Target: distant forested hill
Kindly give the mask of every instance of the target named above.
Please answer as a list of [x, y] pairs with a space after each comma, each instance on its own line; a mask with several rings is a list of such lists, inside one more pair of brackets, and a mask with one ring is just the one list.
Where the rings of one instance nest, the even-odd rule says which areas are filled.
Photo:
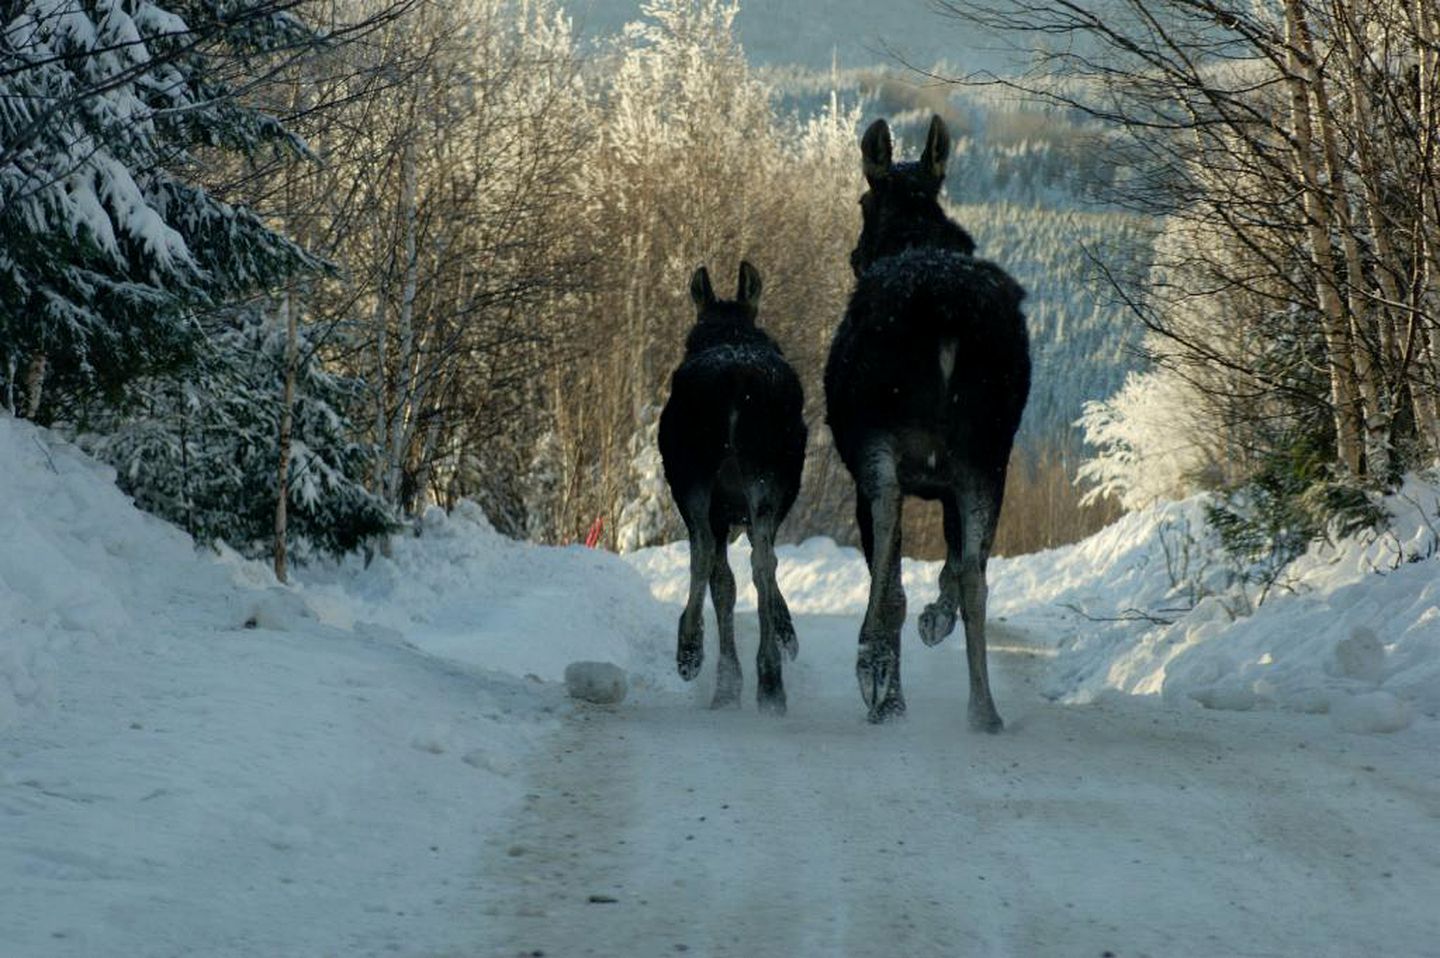
[[1128, 214], [1000, 203], [972, 203], [954, 207], [952, 215], [972, 233], [978, 245], [977, 254], [1002, 264], [1028, 291], [1025, 309], [1032, 337], [1032, 392], [1020, 433], [1021, 444], [1033, 451], [1044, 445], [1057, 445], [1071, 453], [1080, 451], [1080, 434], [1073, 424], [1086, 400], [1108, 397], [1119, 388], [1127, 372], [1139, 365], [1140, 326], [1116, 301], [1116, 295], [1097, 268], [1094, 257], [1114, 268], [1132, 259], [1147, 237], [1146, 222]]
[[[927, 67], [942, 61], [963, 65], [967, 69], [1003, 69], [1009, 58], [995, 48], [995, 40], [978, 35], [936, 13], [929, 0], [753, 0], [742, 2], [735, 22], [738, 36], [751, 63], [757, 66], [790, 65], [819, 70], [831, 67], [832, 53], [842, 68], [862, 67], [889, 61], [888, 51], [894, 51], [909, 62]], [[638, 0], [568, 0], [567, 5], [583, 37], [611, 36], [641, 15]]]

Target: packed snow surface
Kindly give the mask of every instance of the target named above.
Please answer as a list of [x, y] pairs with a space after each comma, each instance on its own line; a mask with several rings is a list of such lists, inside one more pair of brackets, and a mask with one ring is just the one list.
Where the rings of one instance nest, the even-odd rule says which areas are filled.
[[[780, 584], [795, 614], [801, 658], [785, 667], [790, 713], [777, 719], [754, 710], [754, 589], [743, 587], [736, 628], [748, 684], [742, 710], [708, 711], [716, 632], [707, 622], [707, 667], [692, 687], [673, 675], [674, 630], [688, 571], [684, 544], [626, 555], [522, 545], [498, 536], [474, 507], [430, 515], [385, 554], [301, 571], [299, 584], [277, 587], [266, 566], [195, 549], [183, 534], [134, 510], [104, 469], [42, 429], [0, 419], [0, 738], [0, 956], [244, 956], [785, 955], [1440, 956], [1440, 674], [1440, 600], [1428, 486], [1403, 489], [1393, 535], [1315, 550], [1259, 605], [1235, 589], [1204, 535], [1199, 502], [1173, 503], [1137, 514], [1074, 547], [991, 563], [992, 669], [1004, 734], [967, 733], [963, 641], [923, 648], [912, 620], [934, 593], [938, 565], [906, 562], [905, 721], [866, 725], [852, 666], [869, 581], [856, 551], [819, 539], [780, 550]], [[624, 670], [625, 701], [601, 707], [566, 697], [565, 671]], [[730, 550], [738, 580], [749, 580], [744, 543]]]

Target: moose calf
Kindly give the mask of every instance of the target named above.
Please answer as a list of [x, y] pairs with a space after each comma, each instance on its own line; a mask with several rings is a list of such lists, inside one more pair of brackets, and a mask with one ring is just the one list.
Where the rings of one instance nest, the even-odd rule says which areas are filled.
[[779, 650], [793, 659], [799, 651], [791, 616], [776, 582], [775, 532], [796, 499], [807, 440], [801, 383], [773, 339], [755, 326], [762, 280], [754, 267], [742, 261], [736, 300], [717, 300], [704, 266], [695, 271], [690, 285], [698, 320], [686, 339], [686, 355], [671, 379], [671, 393], [659, 421], [659, 444], [667, 481], [687, 527], [690, 547], [690, 590], [678, 627], [677, 668], [686, 681], [696, 678], [703, 660], [703, 599], [708, 583], [720, 633], [720, 655], [712, 707], [739, 706], [742, 679], [734, 638], [735, 581], [726, 557], [731, 526], [745, 525], [751, 542], [753, 578], [757, 592], [760, 634], [757, 701], [762, 710], [782, 714], [786, 706]]

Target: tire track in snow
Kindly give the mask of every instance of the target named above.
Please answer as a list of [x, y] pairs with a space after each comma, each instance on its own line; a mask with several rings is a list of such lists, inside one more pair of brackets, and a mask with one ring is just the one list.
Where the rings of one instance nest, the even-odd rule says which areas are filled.
[[[966, 732], [963, 641], [925, 650], [907, 630], [904, 660], [909, 717], [884, 727], [867, 726], [852, 674], [856, 616], [796, 616], [803, 652], [785, 674], [792, 709], [783, 720], [757, 715], [749, 697], [742, 712], [709, 712], [703, 680], [694, 697], [647, 695], [616, 710], [578, 709], [533, 775], [526, 804], [483, 872], [488, 878], [481, 899], [495, 930], [482, 955], [614, 956], [1055, 955], [1437, 955], [1440, 925], [1426, 899], [1440, 877], [1440, 822], [1433, 814], [1435, 776], [1407, 766], [1407, 750], [1379, 743], [1363, 764], [1349, 752], [1352, 742], [1312, 716], [1207, 712], [1119, 698], [1084, 707], [1051, 704], [1037, 694], [1044, 662], [1014, 629], [994, 628], [992, 671], [1007, 732], [994, 738]], [[736, 622], [753, 697], [754, 619], [742, 614]]]

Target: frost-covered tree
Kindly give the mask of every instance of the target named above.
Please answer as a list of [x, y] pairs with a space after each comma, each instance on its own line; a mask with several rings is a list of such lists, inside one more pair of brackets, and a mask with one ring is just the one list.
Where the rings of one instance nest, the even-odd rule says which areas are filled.
[[338, 122], [310, 138], [328, 164], [309, 189], [324, 217], [332, 197], [351, 205], [328, 253], [342, 268], [343, 280], [320, 291], [316, 308], [357, 330], [356, 347], [343, 362], [368, 384], [366, 423], [372, 438], [371, 488], [397, 509], [416, 516], [430, 501], [450, 502], [465, 496], [502, 508], [492, 516], [504, 532], [518, 532], [526, 446], [543, 428], [541, 396], [548, 371], [578, 344], [572, 341], [574, 296], [588, 284], [582, 267], [594, 256], [573, 224], [580, 211], [575, 184], [584, 161], [581, 145], [589, 117], [568, 19], [553, 0], [466, 0], [457, 3], [421, 5], [339, 56], [337, 97], [346, 103]]
[[[698, 264], [729, 272], [745, 257], [776, 280], [768, 286], [760, 322], [780, 340], [796, 367], [817, 373], [852, 279], [847, 257], [858, 228], [857, 108], [835, 103], [806, 118], [781, 115], [775, 92], [749, 66], [732, 30], [737, 4], [724, 0], [649, 0], [589, 78], [599, 134], [584, 159], [580, 227], [586, 243], [602, 251], [594, 287], [567, 311], [587, 347], [553, 373], [547, 399], [564, 460], [584, 463], [576, 481], [555, 486], [560, 500], [542, 508], [552, 521], [544, 536], [553, 542], [574, 539], [599, 515], [613, 532], [626, 505], [646, 499], [646, 471], [635, 469], [635, 447], [646, 409], [660, 404], [694, 314], [687, 292], [689, 278]], [[807, 508], [824, 508], [827, 518], [849, 517], [843, 495], [802, 495], [792, 522], [805, 523]], [[807, 393], [808, 417], [814, 426], [823, 418], [818, 375], [813, 375]], [[824, 467], [824, 454], [810, 460]]]
[[246, 154], [268, 149], [300, 153], [304, 148], [276, 118], [235, 96], [246, 75], [235, 64], [264, 64], [279, 51], [311, 45], [317, 38], [284, 1], [262, 0], [145, 2], [141, 0], [27, 0], [5, 5], [0, 39], [0, 233], [0, 375], [9, 409], [41, 416], [47, 388], [63, 398], [88, 390], [112, 390], [139, 374], [176, 368], [193, 359], [204, 334], [194, 310], [222, 303], [318, 263], [251, 211], [218, 198], [203, 186], [203, 156], [212, 151]]
[[1087, 504], [1106, 497], [1115, 498], [1127, 510], [1141, 509], [1161, 499], [1179, 499], [1206, 485], [1213, 485], [1221, 469], [1221, 454], [1214, 429], [1205, 417], [1205, 397], [1178, 374], [1163, 368], [1143, 373], [1131, 373], [1120, 390], [1107, 399], [1088, 402], [1078, 422], [1095, 453], [1080, 466], [1077, 478], [1090, 486], [1083, 500]]
[[[1166, 255], [1172, 285], [1159, 299], [1139, 299], [1136, 312], [1186, 365], [1222, 367], [1246, 394], [1260, 398], [1246, 430], [1250, 439], [1267, 439], [1251, 462], [1304, 460], [1307, 474], [1374, 488], [1390, 484], [1402, 469], [1430, 465], [1440, 454], [1440, 315], [1440, 149], [1440, 14], [1435, 3], [1382, 0], [1281, 0], [1271, 3], [1189, 0], [1044, 5], [1018, 0], [938, 4], [967, 21], [1036, 38], [1037, 70], [1011, 84], [1105, 122], [1115, 130], [1115, 154], [1130, 170], [1116, 199], [1178, 219], [1198, 242], [1173, 246]], [[1199, 330], [1173, 304], [1177, 296], [1223, 298], [1239, 308], [1215, 314], [1218, 325]], [[1316, 451], [1326, 468], [1311, 468]]]

